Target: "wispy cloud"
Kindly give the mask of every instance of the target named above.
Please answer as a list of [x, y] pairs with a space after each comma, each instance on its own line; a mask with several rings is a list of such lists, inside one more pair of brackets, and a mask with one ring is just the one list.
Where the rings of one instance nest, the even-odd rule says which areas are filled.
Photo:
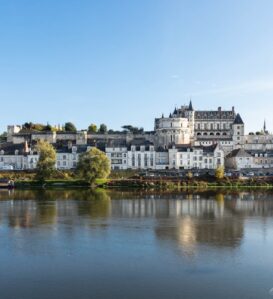
[[213, 88], [196, 91], [190, 92], [185, 95], [188, 96], [190, 95], [193, 96], [216, 95], [239, 95], [253, 93], [270, 91], [273, 90], [273, 78], [269, 78], [271, 79], [260, 80], [250, 81], [231, 86], [217, 87], [219, 88], [213, 87]]

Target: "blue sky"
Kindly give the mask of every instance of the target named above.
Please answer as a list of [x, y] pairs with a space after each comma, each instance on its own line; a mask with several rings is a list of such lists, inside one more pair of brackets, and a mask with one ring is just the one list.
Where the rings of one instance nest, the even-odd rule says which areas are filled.
[[48, 0], [44, 1], [30, 0], [0, 0], [0, 129], [4, 130], [7, 124], [18, 124], [28, 121], [56, 124], [72, 121], [80, 128], [85, 128], [91, 123], [106, 123], [109, 128], [119, 129], [124, 123], [143, 127], [148, 130], [153, 129], [153, 120], [163, 112], [167, 114], [176, 106], [188, 103], [190, 96], [196, 109], [215, 109], [219, 106], [230, 108], [234, 105], [246, 123], [247, 131], [260, 130], [265, 117], [269, 129], [273, 131], [273, 0], [267, 0], [117, 0], [102, 0], [98, 1], [86, 0]]

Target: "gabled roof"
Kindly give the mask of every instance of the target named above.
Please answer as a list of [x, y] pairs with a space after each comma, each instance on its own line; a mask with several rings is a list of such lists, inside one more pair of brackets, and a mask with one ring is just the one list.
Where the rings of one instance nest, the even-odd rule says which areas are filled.
[[227, 158], [242, 157], [252, 157], [249, 153], [244, 150], [245, 149], [239, 148], [241, 149], [236, 149], [234, 150], [225, 157]]
[[244, 124], [244, 123], [239, 113], [236, 115], [235, 121], [234, 119], [234, 124]]
[[[26, 155], [29, 153], [25, 151], [25, 144], [23, 143], [18, 144], [14, 144], [10, 142], [5, 142], [7, 143], [2, 143], [0, 147], [0, 151], [4, 150], [4, 155], [15, 155], [15, 151], [18, 151], [18, 155]], [[29, 148], [29, 152], [32, 151], [34, 153], [36, 153], [36, 150], [34, 146], [31, 150]]]

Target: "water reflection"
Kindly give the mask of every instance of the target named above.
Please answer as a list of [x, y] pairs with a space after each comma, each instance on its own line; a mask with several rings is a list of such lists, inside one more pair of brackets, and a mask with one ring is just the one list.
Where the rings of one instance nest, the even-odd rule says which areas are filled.
[[[273, 201], [272, 192], [191, 192], [169, 193], [116, 191], [60, 190], [12, 191], [0, 190], [0, 257], [1, 261], [0, 274], [1, 298], [43, 299], [76, 298], [133, 298], [175, 298], [267, 298], [268, 290], [272, 287]], [[260, 288], [254, 286], [258, 279]], [[50, 285], [50, 296], [46, 293]], [[16, 284], [16, 288], [9, 287]]]
[[[162, 244], [170, 242], [179, 247], [186, 254], [194, 254], [197, 244], [230, 248], [234, 248], [239, 245], [244, 236], [244, 221], [246, 217], [261, 217], [265, 218], [273, 215], [273, 204], [271, 192], [255, 193], [248, 193], [244, 192], [238, 193], [231, 192], [227, 193], [217, 193], [209, 192], [158, 194], [130, 192], [110, 192], [101, 190], [93, 192], [87, 190], [57, 191], [48, 190], [38, 191], [12, 191], [0, 190], [0, 225], [20, 229], [47, 226], [61, 227], [61, 225], [71, 226], [72, 231], [74, 224], [87, 225], [93, 228], [111, 226], [114, 219], [148, 219], [154, 221], [150, 225], [156, 237]], [[116, 225], [123, 225], [122, 221]]]

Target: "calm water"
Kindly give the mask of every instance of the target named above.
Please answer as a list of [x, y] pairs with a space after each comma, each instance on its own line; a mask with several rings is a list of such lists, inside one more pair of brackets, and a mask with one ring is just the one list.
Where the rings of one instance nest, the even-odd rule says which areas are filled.
[[0, 299], [100, 299], [126, 299], [181, 298], [185, 299], [238, 298], [256, 299], [273, 298], [273, 254], [273, 194], [268, 192], [258, 193], [235, 193], [155, 194], [130, 192], [94, 193], [83, 191], [51, 191], [41, 192], [21, 191], [11, 192], [0, 190]]

